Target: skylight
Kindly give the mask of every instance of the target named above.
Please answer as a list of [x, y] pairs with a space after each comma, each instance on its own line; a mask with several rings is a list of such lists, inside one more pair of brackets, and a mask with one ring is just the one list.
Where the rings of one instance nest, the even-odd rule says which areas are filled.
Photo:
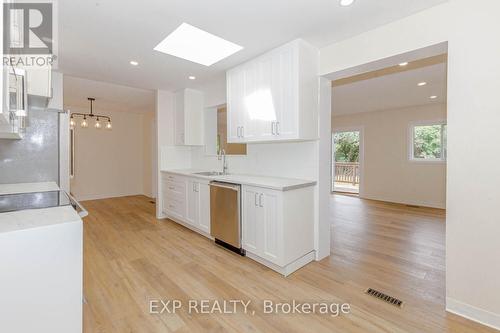
[[169, 35], [154, 48], [154, 50], [207, 66], [210, 66], [244, 48], [242, 47], [205, 31], [197, 28], [186, 23], [182, 23], [178, 28]]

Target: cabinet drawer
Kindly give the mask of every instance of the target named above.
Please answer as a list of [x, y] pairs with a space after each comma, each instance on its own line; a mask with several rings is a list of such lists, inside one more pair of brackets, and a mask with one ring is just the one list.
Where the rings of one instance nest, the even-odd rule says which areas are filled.
[[167, 214], [172, 216], [175, 217], [183, 219], [185, 214], [184, 215], [185, 207], [185, 202], [180, 201], [173, 198], [165, 198], [164, 201], [165, 205], [164, 209]]
[[170, 199], [175, 200], [179, 202], [185, 202], [186, 198], [186, 194], [184, 193], [171, 190], [167, 187], [167, 188], [164, 192], [165, 197], [167, 200]]
[[181, 176], [169, 173], [164, 173], [162, 176], [162, 180], [165, 181], [171, 181], [178, 182], [182, 182], [184, 178]]
[[168, 180], [163, 182], [165, 192], [173, 192], [181, 194], [185, 194], [186, 192], [186, 186], [185, 182], [181, 181], [174, 181]]

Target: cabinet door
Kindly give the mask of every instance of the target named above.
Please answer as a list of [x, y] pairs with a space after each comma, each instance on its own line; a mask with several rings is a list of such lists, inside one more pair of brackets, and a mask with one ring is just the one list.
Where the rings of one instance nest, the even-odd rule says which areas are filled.
[[259, 207], [262, 211], [262, 234], [260, 235], [262, 239], [262, 258], [279, 265], [281, 264], [281, 250], [283, 243], [282, 239], [283, 235], [281, 227], [280, 207], [281, 193], [276, 191], [263, 190], [265, 191], [259, 195]]
[[257, 97], [258, 103], [256, 115], [254, 116], [252, 129], [255, 134], [255, 138], [261, 141], [269, 141], [274, 139], [274, 124], [277, 120], [277, 109], [278, 105], [274, 95], [274, 90], [276, 83], [273, 74], [273, 55], [269, 55], [260, 58], [258, 62], [257, 75], [257, 87], [255, 93]]
[[245, 77], [245, 73], [242, 68], [237, 68], [227, 72], [227, 141], [230, 143], [237, 143], [243, 141], [242, 134], [242, 129], [244, 125], [245, 107], [244, 103]]
[[199, 146], [204, 145], [204, 95], [202, 92], [191, 89], [184, 89], [184, 99], [183, 103], [184, 107], [184, 145]]
[[273, 73], [275, 85], [273, 90], [277, 105], [277, 113], [276, 136], [278, 140], [298, 138], [298, 50], [294, 47], [288, 47], [281, 50], [275, 56], [273, 60]]
[[259, 230], [261, 229], [259, 224], [262, 222], [262, 208], [261, 210], [258, 203], [259, 197], [259, 192], [252, 188], [243, 187], [242, 227], [242, 247], [247, 251], [260, 256], [261, 254], [261, 247], [259, 246], [260, 238]]
[[175, 125], [174, 136], [174, 143], [177, 145], [185, 145], [185, 129], [184, 106], [184, 92], [180, 91], [175, 94], [175, 104], [174, 121]]
[[198, 183], [199, 210], [199, 224], [198, 222], [199, 229], [210, 235], [210, 187], [208, 184]]
[[188, 179], [187, 190], [187, 208], [186, 217], [185, 221], [189, 224], [193, 226], [198, 227], [199, 215], [199, 198], [197, 190], [198, 183], [192, 179]]
[[244, 78], [244, 95], [243, 99], [244, 107], [243, 122], [242, 141], [246, 142], [259, 141], [259, 123], [261, 111], [261, 91], [259, 91], [259, 63], [254, 61], [243, 66]]
[[27, 71], [27, 94], [32, 95], [40, 96], [50, 98], [52, 97], [52, 92], [51, 83], [52, 79], [51, 74], [51, 68], [37, 69], [31, 69]]

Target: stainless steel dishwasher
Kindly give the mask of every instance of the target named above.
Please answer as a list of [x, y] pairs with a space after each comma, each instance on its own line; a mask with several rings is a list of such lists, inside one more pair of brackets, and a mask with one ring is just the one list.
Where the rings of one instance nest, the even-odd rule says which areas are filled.
[[227, 183], [214, 181], [210, 183], [210, 205], [211, 217], [210, 221], [211, 227], [211, 234], [215, 239], [216, 244], [220, 245], [228, 249], [241, 255], [245, 255], [245, 251], [241, 247], [241, 186], [236, 184]]

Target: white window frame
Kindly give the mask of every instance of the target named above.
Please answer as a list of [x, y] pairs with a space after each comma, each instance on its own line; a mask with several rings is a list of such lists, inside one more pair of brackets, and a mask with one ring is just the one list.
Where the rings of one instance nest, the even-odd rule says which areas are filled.
[[[445, 163], [447, 159], [447, 151], [446, 147], [447, 141], [444, 137], [444, 132], [442, 127], [447, 124], [446, 120], [432, 120], [428, 121], [424, 121], [410, 122], [408, 132], [409, 133], [408, 138], [408, 153], [409, 151], [408, 157], [409, 161], [413, 162], [432, 163]], [[416, 158], [414, 155], [414, 137], [415, 133], [414, 129], [418, 126], [433, 126], [435, 125], [441, 125], [441, 138], [442, 148], [441, 146], [442, 151], [441, 158]]]
[[72, 128], [70, 128], [70, 179], [73, 179], [75, 175], [75, 130]]

